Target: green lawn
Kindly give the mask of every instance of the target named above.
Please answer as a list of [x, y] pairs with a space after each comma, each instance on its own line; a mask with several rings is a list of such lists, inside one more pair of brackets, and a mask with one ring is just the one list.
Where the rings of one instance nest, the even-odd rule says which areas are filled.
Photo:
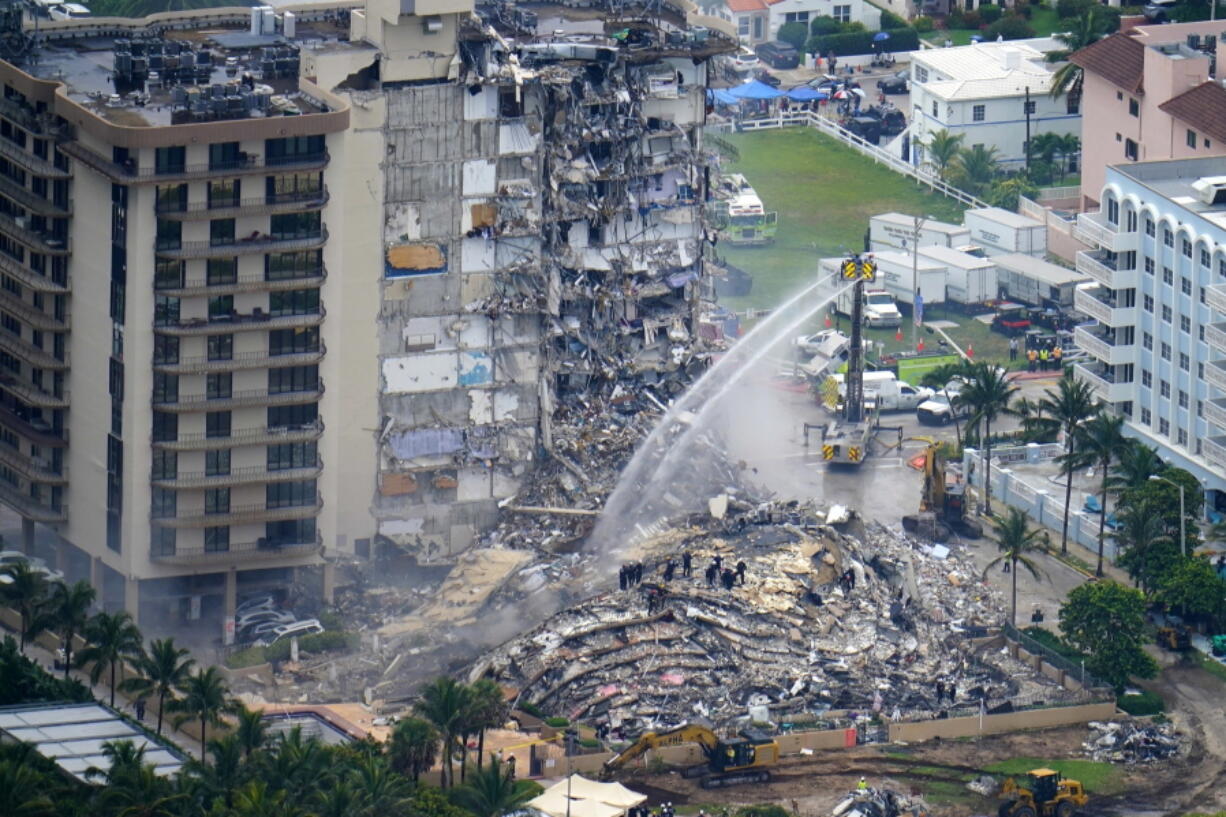
[[1085, 787], [1087, 792], [1095, 794], [1112, 795], [1122, 792], [1124, 787], [1122, 770], [1109, 763], [1077, 759], [1047, 759], [1028, 757], [1022, 757], [996, 763], [987, 767], [987, 771], [998, 774], [1013, 775], [1023, 775], [1033, 769], [1044, 767], [1056, 770], [1064, 777], [1080, 781]]
[[818, 259], [861, 250], [871, 215], [892, 211], [932, 216], [945, 221], [961, 222], [962, 205], [928, 190], [826, 136], [808, 128], [792, 128], [722, 136], [739, 150], [740, 161], [726, 163], [729, 170], [744, 173], [763, 200], [767, 209], [779, 212], [779, 227], [774, 245], [760, 248], [735, 248], [723, 242], [717, 248], [718, 254], [754, 275], [754, 289], [748, 297], [723, 299], [734, 309], [769, 308], [779, 304], [816, 274]]
[[[1028, 22], [1037, 37], [1049, 36], [1058, 32], [1067, 31], [1070, 27], [1070, 20], [1061, 21], [1054, 9], [1031, 6], [1032, 12]], [[955, 30], [938, 30], [922, 35], [923, 39], [933, 44], [942, 45], [946, 39], [952, 40], [955, 45], [968, 45], [972, 35], [982, 33], [978, 30], [962, 29]]]

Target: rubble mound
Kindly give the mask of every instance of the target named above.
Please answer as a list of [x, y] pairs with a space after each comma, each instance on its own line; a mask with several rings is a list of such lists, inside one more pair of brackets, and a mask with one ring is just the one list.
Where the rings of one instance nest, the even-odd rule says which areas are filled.
[[1151, 763], [1167, 760], [1178, 754], [1181, 745], [1178, 733], [1170, 723], [1160, 724], [1126, 721], [1114, 722], [1093, 722], [1089, 724], [1090, 734], [1083, 746], [1086, 755], [1096, 761], [1119, 762], [1128, 764]]
[[[967, 638], [1001, 622], [1005, 606], [968, 561], [877, 525], [866, 528], [855, 518], [841, 531], [817, 521], [826, 515], [793, 506], [766, 506], [723, 527], [693, 526], [672, 531], [665, 547], [650, 553], [642, 583], [579, 601], [486, 655], [470, 672], [470, 677], [490, 676], [545, 711], [602, 724], [625, 733], [683, 722], [699, 715], [724, 726], [754, 710], [754, 719], [791, 720], [841, 710], [874, 710], [897, 717], [935, 717], [954, 706], [995, 706], [1022, 694], [1056, 700], [1067, 693], [996, 650], [976, 651]], [[745, 562], [745, 581], [729, 590], [707, 580], [707, 568], [717, 556], [726, 569]], [[936, 701], [936, 680], [956, 696], [953, 704]], [[666, 583], [661, 574], [669, 561], [674, 563], [674, 580]], [[682, 554], [692, 557], [692, 576], [684, 576]]]

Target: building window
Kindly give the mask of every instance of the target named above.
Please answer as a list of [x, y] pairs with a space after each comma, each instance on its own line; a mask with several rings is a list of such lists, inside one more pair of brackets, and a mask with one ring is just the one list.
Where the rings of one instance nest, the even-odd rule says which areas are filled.
[[274, 368], [268, 370], [268, 394], [279, 394], [312, 391], [318, 389], [318, 366], [314, 365]]
[[1211, 265], [1211, 255], [1208, 249], [1201, 247], [1199, 254], [1200, 264], [1202, 267], [1209, 268]]
[[1145, 219], [1145, 232], [1147, 236], [1151, 237], [1155, 237], [1155, 223], [1152, 219], [1147, 216]]
[[160, 174], [184, 173], [186, 165], [186, 146], [173, 146], [169, 147], [156, 148], [155, 155], [155, 173]]
[[1169, 381], [1161, 380], [1159, 389], [1161, 398], [1169, 398], [1171, 393], [1171, 389]]
[[209, 170], [230, 170], [240, 167], [240, 142], [228, 142], [226, 143], [215, 143], [209, 145]]
[[1180, 327], [1182, 332], [1186, 333], [1190, 333], [1191, 329], [1191, 324], [1190, 317], [1186, 315], [1181, 315], [1180, 322]]
[[231, 449], [207, 450], [206, 457], [205, 472], [207, 476], [218, 476], [229, 475], [231, 472]]
[[177, 364], [179, 360], [179, 349], [180, 341], [179, 337], [154, 334], [154, 364]]
[[981, 104], [972, 106], [972, 117], [973, 121], [978, 122], [986, 121], [986, 105]]
[[222, 372], [220, 373], [211, 373], [206, 376], [206, 395], [207, 399], [226, 399], [232, 397], [232, 384], [233, 372]]
[[1159, 420], [1159, 434], [1169, 437], [1169, 422], [1167, 419], [1161, 418]]
[[156, 226], [155, 249], [160, 250], [175, 250], [181, 248], [182, 238], [182, 222], [169, 220], [157, 219]]
[[1174, 248], [1174, 233], [1168, 228], [1164, 226], [1163, 233], [1163, 242], [1165, 246]]
[[269, 232], [271, 237], [276, 240], [284, 240], [320, 237], [322, 228], [321, 214], [318, 210], [310, 212], [278, 214], [271, 216]]
[[178, 392], [179, 380], [178, 376], [155, 371], [153, 375], [152, 398], [153, 403], [173, 403], [178, 401]]
[[1142, 341], [1143, 348], [1146, 350], [1152, 351], [1153, 345], [1153, 336], [1148, 332], [1143, 332]]
[[1197, 367], [1198, 379], [1203, 380], [1204, 378], [1204, 364], [1198, 361]]
[[271, 509], [285, 507], [298, 507], [316, 504], [317, 497], [316, 484], [315, 479], [270, 484], [266, 485], [266, 508]]
[[237, 283], [238, 258], [234, 257], [228, 258], [216, 258], [208, 259], [206, 269], [206, 281], [208, 286], [216, 286]]
[[154, 410], [152, 414], [152, 437], [154, 442], [171, 442], [177, 440], [178, 426], [178, 415]]
[[1130, 98], [1128, 106], [1129, 108], [1129, 114], [1134, 117], [1139, 117], [1139, 104], [1138, 100], [1134, 98]]
[[162, 480], [174, 479], [177, 474], [177, 452], [160, 449], [152, 449], [151, 479]]
[[1162, 320], [1167, 323], [1170, 323], [1172, 319], [1172, 308], [1168, 305], [1163, 305], [1161, 309]]
[[176, 550], [176, 532], [175, 528], [154, 527], [152, 532], [151, 551], [151, 555], [158, 556], [170, 556], [175, 554]]
[[1181, 238], [1181, 251], [1184, 256], [1191, 259], [1193, 255], [1192, 250], [1192, 242], [1186, 238]]
[[1173, 269], [1164, 266], [1163, 275], [1163, 283], [1169, 286], [1173, 284]]
[[1170, 360], [1172, 352], [1171, 346], [1167, 343], [1163, 342], [1160, 346], [1160, 355], [1163, 360]]
[[1151, 295], [1145, 294], [1143, 297], [1143, 309], [1147, 312], [1153, 313], [1154, 309], [1154, 300]]
[[316, 276], [321, 274], [323, 269], [322, 254], [321, 250], [299, 252], [271, 253], [265, 256], [265, 280], [271, 281], [278, 280], [289, 280]]
[[742, 15], [738, 17], [738, 36], [748, 39], [750, 34], [750, 18], [746, 15]]
[[222, 295], [218, 296], [211, 296], [208, 300], [208, 318], [210, 322], [225, 321], [233, 320], [235, 316], [234, 301], [234, 295]]
[[315, 521], [312, 517], [307, 519], [270, 522], [266, 523], [266, 540], [269, 545], [278, 545], [316, 542]]
[[1125, 158], [1132, 161], [1137, 161], [1139, 153], [1137, 143], [1131, 139], [1126, 139], [1124, 145], [1124, 154]]
[[230, 492], [229, 488], [217, 488], [205, 490], [205, 514], [222, 514], [230, 512]]
[[1179, 364], [1181, 369], [1185, 371], [1190, 370], [1190, 358], [1188, 354], [1181, 352], [1179, 356]]
[[273, 471], [314, 467], [318, 459], [316, 442], [295, 443], [267, 446], [267, 471]]
[[151, 490], [151, 515], [155, 518], [170, 518], [175, 516], [177, 505], [177, 495], [174, 491], [154, 486]]
[[1206, 291], [1205, 287], [1201, 286], [1198, 290], [1199, 294], [1199, 300], [1201, 304], [1207, 304], [1206, 295]]
[[265, 164], [270, 165], [279, 165], [322, 160], [325, 155], [325, 139], [323, 135], [304, 136], [272, 139], [265, 140]]
[[271, 316], [275, 317], [291, 315], [317, 314], [320, 308], [319, 289], [305, 289], [273, 292], [269, 296], [269, 311]]
[[204, 548], [206, 552], [227, 552], [230, 548], [230, 530], [229, 526], [214, 526], [204, 528]]
[[308, 403], [306, 404], [269, 407], [267, 411], [267, 425], [272, 428], [296, 427], [295, 428], [312, 426], [318, 421], [318, 403]]
[[1189, 148], [1193, 149], [1197, 149], [1197, 135], [1195, 131], [1189, 129], [1186, 133], [1186, 143]]
[[226, 438], [231, 436], [231, 432], [232, 416], [230, 411], [215, 411], [206, 413], [206, 438]]
[[1177, 444], [1180, 445], [1186, 446], [1188, 438], [1186, 430], [1182, 429], [1177, 429]]
[[785, 23], [809, 23], [809, 11], [804, 11], [802, 12], [797, 12], [785, 13]]
[[1155, 268], [1155, 264], [1154, 259], [1147, 257], [1144, 260], [1144, 269], [1146, 273], [1151, 275], [1154, 274]]
[[236, 225], [235, 219], [215, 219], [210, 222], [210, 246], [225, 246], [234, 244], [236, 237], [235, 233]]
[[917, 65], [914, 72], [915, 81], [921, 83], [926, 83], [928, 80], [928, 71], [926, 67]]
[[1180, 408], [1187, 408], [1189, 403], [1188, 402], [1188, 395], [1186, 391], [1180, 390], [1178, 394], [1178, 404]]
[[1066, 113], [1070, 115], [1076, 115], [1080, 113], [1080, 94], [1072, 91], [1069, 91], [1066, 95]]
[[1140, 411], [1140, 417], [1141, 423], [1147, 426], [1152, 425], [1152, 415], [1150, 410], [1143, 407]]
[[938, 103], [935, 99], [932, 103], [932, 118], [939, 118], [939, 110]]
[[169, 289], [182, 288], [183, 284], [186, 262], [178, 260], [158, 258], [155, 262], [155, 270], [154, 283], [155, 289]]
[[[1204, 343], [1205, 339], [1205, 327], [1201, 324], [1198, 328], [1198, 340]], [[1203, 294], [1203, 287], [1202, 292]]]
[[840, 22], [847, 23], [851, 21], [851, 5], [834, 5], [833, 7], [832, 16]]
[[210, 181], [208, 185], [208, 205], [210, 209], [234, 207], [240, 206], [241, 201], [240, 194], [241, 188], [239, 179], [227, 179], [225, 180]]
[[233, 360], [233, 335], [229, 334], [222, 335], [209, 335], [207, 341], [207, 355], [209, 361]]
[[269, 356], [276, 356], [290, 354], [312, 353], [319, 351], [319, 327], [306, 327], [305, 328], [295, 329], [276, 330], [269, 332]]
[[1147, 370], [1142, 370], [1141, 374], [1142, 374], [1141, 380], [1142, 386], [1148, 388], [1152, 388], [1152, 374]]

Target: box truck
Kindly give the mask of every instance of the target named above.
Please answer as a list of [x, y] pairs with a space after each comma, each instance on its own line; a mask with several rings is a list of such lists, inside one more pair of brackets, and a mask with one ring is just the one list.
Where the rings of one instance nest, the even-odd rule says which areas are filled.
[[989, 255], [1019, 253], [1041, 258], [1045, 256], [1047, 248], [1046, 226], [1039, 221], [999, 208], [991, 207], [967, 210], [964, 215], [964, 223], [970, 232], [970, 240], [963, 243], [973, 243], [983, 248]]
[[979, 304], [997, 297], [997, 283], [996, 264], [990, 259], [953, 249], [938, 246], [920, 247], [919, 252], [922, 257], [944, 265], [948, 272], [946, 283], [946, 300], [962, 304]]
[[[891, 212], [870, 217], [870, 247], [873, 252], [910, 248], [915, 234], [915, 220], [913, 216], [896, 212]], [[919, 246], [933, 245], [948, 247], [956, 247], [971, 243], [970, 231], [964, 226], [929, 219], [924, 221], [919, 233]]]
[[[901, 325], [902, 319], [894, 298], [887, 290], [877, 287], [869, 288], [864, 289], [863, 316], [865, 324], [871, 327], [893, 328]], [[839, 294], [835, 310], [841, 314], [851, 316], [854, 291], [849, 289]]]
[[[895, 297], [899, 303], [912, 304], [915, 285], [914, 272], [919, 272], [918, 288], [926, 305], [942, 303], [946, 300], [945, 288], [947, 271], [943, 265], [923, 257], [913, 258], [912, 253], [899, 251], [886, 251], [875, 254], [878, 270], [874, 287], [883, 288]], [[913, 272], [913, 263], [916, 268]]]
[[1016, 253], [993, 256], [992, 260], [997, 266], [997, 283], [1002, 297], [1035, 306], [1071, 309], [1077, 284], [1089, 281], [1088, 277], [1074, 270], [1059, 266], [1025, 254]]
[[[863, 377], [863, 388], [865, 401], [873, 401], [878, 411], [915, 411], [919, 406], [932, 398], [934, 390], [924, 387], [916, 387], [898, 379], [894, 372], [864, 372]], [[841, 400], [846, 397], [845, 375], [841, 374], [832, 375], [838, 384], [838, 392]]]

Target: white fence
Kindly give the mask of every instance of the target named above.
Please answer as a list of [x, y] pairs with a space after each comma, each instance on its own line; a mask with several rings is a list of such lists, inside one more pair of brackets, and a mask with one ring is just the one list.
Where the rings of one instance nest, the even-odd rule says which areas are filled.
[[872, 159], [875, 163], [884, 165], [927, 186], [934, 191], [973, 208], [988, 207], [987, 203], [946, 182], [923, 168], [917, 168], [900, 158], [852, 133], [835, 122], [815, 112], [790, 110], [786, 112], [780, 111], [773, 116], [732, 121], [711, 126], [728, 132], [739, 131], [753, 131], [794, 126], [805, 126], [812, 127], [840, 141]]
[[[1040, 526], [1058, 531], [1062, 529], [1065, 491], [1063, 485], [1024, 478], [1003, 465], [1020, 462], [1034, 463], [1053, 459], [1064, 452], [1060, 444], [1029, 444], [1029, 445], [993, 449], [993, 463], [991, 471], [991, 492], [993, 499], [1024, 511]], [[1100, 514], [1086, 512], [1077, 503], [1080, 492], [1073, 492], [1073, 507], [1069, 515], [1069, 539], [1097, 552]], [[968, 448], [963, 454], [963, 473], [967, 475], [967, 483], [982, 489], [985, 467], [983, 452]], [[1109, 525], [1105, 530], [1104, 558], [1113, 561], [1117, 558], [1117, 544]]]

